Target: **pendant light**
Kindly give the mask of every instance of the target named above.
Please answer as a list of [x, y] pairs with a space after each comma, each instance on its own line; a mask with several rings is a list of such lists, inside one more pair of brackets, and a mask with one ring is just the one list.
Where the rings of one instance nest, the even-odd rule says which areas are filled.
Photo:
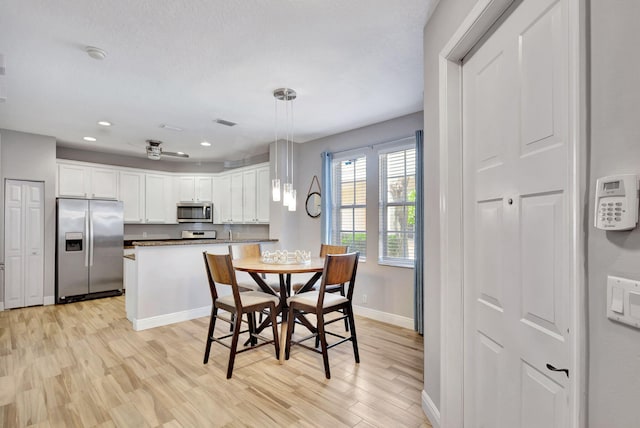
[[[280, 180], [277, 173], [277, 169], [278, 161], [277, 157], [278, 139], [278, 109], [277, 107], [278, 101], [284, 101], [284, 117], [285, 137], [286, 157], [285, 161], [286, 169], [286, 174], [283, 189], [282, 200], [284, 205], [291, 211], [296, 211], [296, 191], [293, 187], [293, 101], [297, 95], [294, 90], [287, 88], [278, 88], [273, 93], [275, 101], [276, 128], [275, 137], [275, 150], [276, 156], [275, 177], [272, 181], [272, 195], [274, 201], [280, 201]], [[289, 144], [291, 144], [291, 177], [289, 174]]]

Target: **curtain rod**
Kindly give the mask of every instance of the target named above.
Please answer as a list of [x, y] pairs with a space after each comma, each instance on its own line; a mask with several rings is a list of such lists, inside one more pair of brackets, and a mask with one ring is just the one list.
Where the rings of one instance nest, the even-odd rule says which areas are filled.
[[367, 148], [372, 149], [375, 147], [383, 145], [387, 145], [391, 144], [396, 143], [405, 139], [414, 138], [415, 140], [415, 135], [411, 135], [407, 136], [396, 139], [389, 141], [376, 143], [374, 144], [370, 144], [352, 148], [329, 152], [330, 153], [334, 155], [337, 154], [353, 151]]

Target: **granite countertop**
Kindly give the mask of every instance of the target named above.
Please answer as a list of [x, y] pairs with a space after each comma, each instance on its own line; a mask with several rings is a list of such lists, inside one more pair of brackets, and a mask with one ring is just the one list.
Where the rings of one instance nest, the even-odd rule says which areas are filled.
[[183, 245], [198, 245], [221, 244], [248, 243], [261, 242], [278, 242], [278, 239], [261, 238], [255, 238], [253, 239], [180, 239], [158, 240], [154, 240], [136, 241], [132, 242], [132, 246], [138, 246], [142, 247], [147, 246], [160, 246]]
[[124, 255], [124, 258], [129, 259], [134, 261], [136, 260], [135, 255], [136, 254], [131, 254], [127, 255]]

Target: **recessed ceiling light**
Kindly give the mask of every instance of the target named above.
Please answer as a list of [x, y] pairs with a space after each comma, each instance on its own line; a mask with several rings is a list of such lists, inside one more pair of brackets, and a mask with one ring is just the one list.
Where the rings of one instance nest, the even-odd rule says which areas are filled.
[[92, 58], [98, 60], [102, 60], [107, 57], [107, 52], [104, 50], [100, 48], [92, 46], [88, 46], [86, 47], [85, 48], [85, 52]]
[[113, 125], [112, 124], [112, 123], [108, 121], [98, 121], [97, 123], [102, 126], [108, 127]]
[[90, 142], [94, 142], [98, 140], [96, 138], [87, 136], [88, 137], [83, 137], [83, 140]]
[[199, 144], [206, 147], [211, 146], [211, 143], [210, 143], [206, 141], [203, 141]]

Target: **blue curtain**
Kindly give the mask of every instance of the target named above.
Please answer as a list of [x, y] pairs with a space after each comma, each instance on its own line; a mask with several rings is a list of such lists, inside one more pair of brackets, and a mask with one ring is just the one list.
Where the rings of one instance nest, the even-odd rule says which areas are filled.
[[424, 282], [423, 278], [424, 250], [424, 185], [423, 181], [424, 177], [423, 170], [424, 165], [423, 140], [423, 131], [419, 129], [416, 133], [416, 178], [415, 219], [415, 238], [414, 236], [415, 248], [414, 283], [414, 330], [422, 335], [424, 331], [424, 307], [423, 286]]
[[321, 181], [322, 185], [321, 198], [321, 235], [322, 243], [331, 244], [331, 239], [330, 235], [332, 222], [332, 190], [331, 167], [333, 158], [333, 154], [329, 152], [321, 152], [322, 162], [322, 170]]

